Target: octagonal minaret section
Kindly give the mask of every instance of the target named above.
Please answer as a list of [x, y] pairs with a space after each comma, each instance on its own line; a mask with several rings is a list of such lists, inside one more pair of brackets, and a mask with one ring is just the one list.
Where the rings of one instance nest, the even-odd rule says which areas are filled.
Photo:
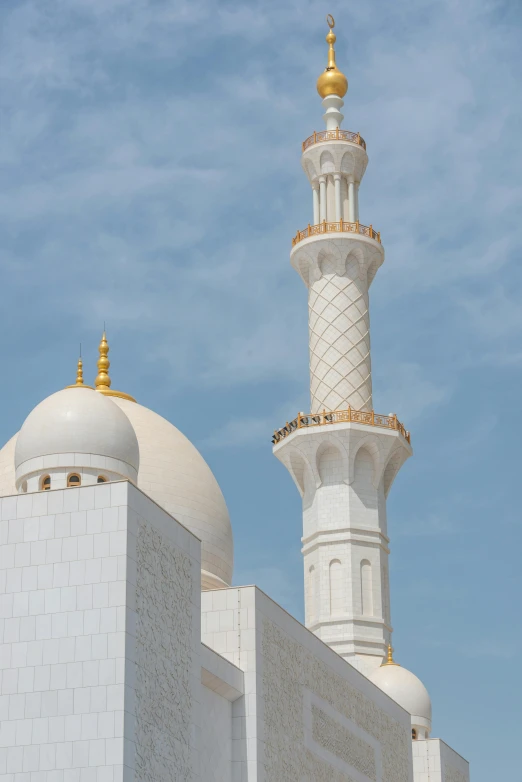
[[381, 664], [391, 637], [386, 498], [399, 469], [411, 453], [410, 436], [394, 414], [380, 415], [373, 411], [370, 338], [369, 288], [385, 256], [379, 231], [359, 220], [359, 189], [368, 161], [365, 142], [359, 133], [342, 129], [344, 97], [349, 84], [335, 62], [333, 18], [328, 16], [328, 65], [316, 84], [322, 100], [326, 130], [312, 133], [302, 144], [302, 164], [312, 189], [312, 222], [292, 240], [291, 263], [301, 277], [308, 291], [311, 413], [299, 413], [296, 418], [274, 433], [274, 454], [288, 468], [303, 500], [303, 543], [306, 626], [367, 675]]

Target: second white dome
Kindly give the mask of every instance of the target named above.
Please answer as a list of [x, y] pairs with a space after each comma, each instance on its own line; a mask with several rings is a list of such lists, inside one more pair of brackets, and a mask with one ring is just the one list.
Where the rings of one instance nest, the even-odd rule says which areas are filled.
[[[95, 457], [98, 464], [92, 466], [105, 466], [115, 472], [136, 482], [139, 465], [139, 445], [134, 429], [124, 412], [110, 399], [91, 389], [78, 387], [61, 390], [43, 400], [27, 417], [19, 433], [15, 448], [15, 466], [17, 483], [26, 475], [45, 468], [58, 466], [76, 455], [81, 455], [78, 460], [86, 466], [93, 461], [86, 456]], [[75, 461], [67, 466], [75, 467]]]
[[411, 716], [412, 727], [425, 729], [429, 735], [431, 728], [432, 711], [431, 700], [426, 688], [417, 676], [408, 670], [397, 664], [384, 664], [371, 673], [368, 678], [407, 711]]

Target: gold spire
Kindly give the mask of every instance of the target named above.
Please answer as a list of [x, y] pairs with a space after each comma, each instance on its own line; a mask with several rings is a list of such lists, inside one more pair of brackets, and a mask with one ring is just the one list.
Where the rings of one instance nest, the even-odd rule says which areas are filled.
[[106, 395], [122, 398], [133, 402], [137, 401], [133, 397], [123, 392], [111, 389], [111, 381], [109, 373], [110, 362], [108, 358], [108, 354], [110, 349], [108, 343], [105, 330], [104, 330], [101, 341], [99, 345], [99, 358], [97, 362], [98, 372], [95, 381], [95, 390]]
[[77, 370], [76, 385], [82, 385], [84, 384], [83, 375], [83, 362], [81, 358], [81, 357], [78, 359]]
[[84, 384], [83, 373], [83, 363], [81, 355], [81, 345], [80, 348], [80, 355], [78, 359], [77, 368], [76, 383], [65, 387], [68, 388], [85, 388], [92, 389], [92, 387]]
[[393, 648], [390, 642], [388, 645], [387, 656], [387, 660], [381, 664], [381, 668], [382, 666], [391, 665], [395, 665], [400, 667], [398, 663], [396, 663], [393, 659]]
[[336, 67], [334, 45], [336, 37], [333, 31], [335, 24], [333, 16], [329, 13], [326, 18], [330, 30], [326, 37], [326, 41], [329, 45], [328, 58], [328, 65], [317, 81], [317, 89], [320, 96], [324, 98], [330, 95], [336, 95], [343, 99], [348, 89], [348, 82], [346, 76]]
[[98, 371], [98, 375], [96, 376], [95, 383], [96, 390], [105, 393], [110, 389], [111, 381], [108, 372], [110, 366], [110, 362], [108, 358], [109, 349], [105, 329], [99, 346], [99, 354], [100, 356], [97, 362]]

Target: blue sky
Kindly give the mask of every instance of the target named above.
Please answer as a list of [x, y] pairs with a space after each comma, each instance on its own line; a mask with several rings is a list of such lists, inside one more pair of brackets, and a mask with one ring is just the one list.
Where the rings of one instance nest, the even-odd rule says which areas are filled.
[[92, 381], [102, 322], [107, 321], [114, 384], [173, 421], [203, 452], [220, 482], [231, 513], [236, 545], [235, 583], [256, 583], [301, 619], [302, 615], [301, 508], [292, 480], [270, 452], [271, 432], [308, 405], [307, 292], [288, 262], [291, 237], [311, 219], [311, 194], [299, 162], [301, 140], [323, 127], [315, 81], [325, 64], [325, 14], [336, 16], [338, 62], [350, 80], [343, 127], [363, 133], [371, 160], [360, 193], [361, 221], [380, 229], [387, 256], [370, 291], [375, 409], [396, 412], [411, 431], [415, 454], [402, 470], [390, 494], [391, 598], [396, 658], [420, 676], [433, 696], [434, 732], [471, 761], [473, 782], [522, 778], [519, 761], [521, 672], [520, 389], [522, 382], [521, 157], [520, 45], [522, 9], [518, 3], [489, 0], [378, 0], [350, 4], [317, 0], [258, 0], [229, 3], [218, 0], [4, 0], [0, 6], [0, 179], [0, 349], [4, 380], [0, 389], [0, 440], [7, 441], [40, 399], [73, 381], [79, 341], [83, 343], [86, 381]]

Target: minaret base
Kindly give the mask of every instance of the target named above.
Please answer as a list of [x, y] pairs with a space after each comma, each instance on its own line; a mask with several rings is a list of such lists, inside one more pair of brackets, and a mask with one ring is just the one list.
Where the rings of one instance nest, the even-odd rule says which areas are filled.
[[367, 675], [382, 663], [391, 634], [388, 562], [389, 554], [386, 515], [386, 497], [396, 475], [412, 451], [405, 433], [395, 417], [347, 411], [346, 415], [382, 422], [384, 426], [352, 422], [335, 422], [341, 413], [326, 414], [334, 423], [313, 425], [314, 417], [298, 417], [298, 426], [274, 445], [274, 454], [288, 469], [302, 497], [303, 505], [303, 546], [306, 626], [336, 651]]

